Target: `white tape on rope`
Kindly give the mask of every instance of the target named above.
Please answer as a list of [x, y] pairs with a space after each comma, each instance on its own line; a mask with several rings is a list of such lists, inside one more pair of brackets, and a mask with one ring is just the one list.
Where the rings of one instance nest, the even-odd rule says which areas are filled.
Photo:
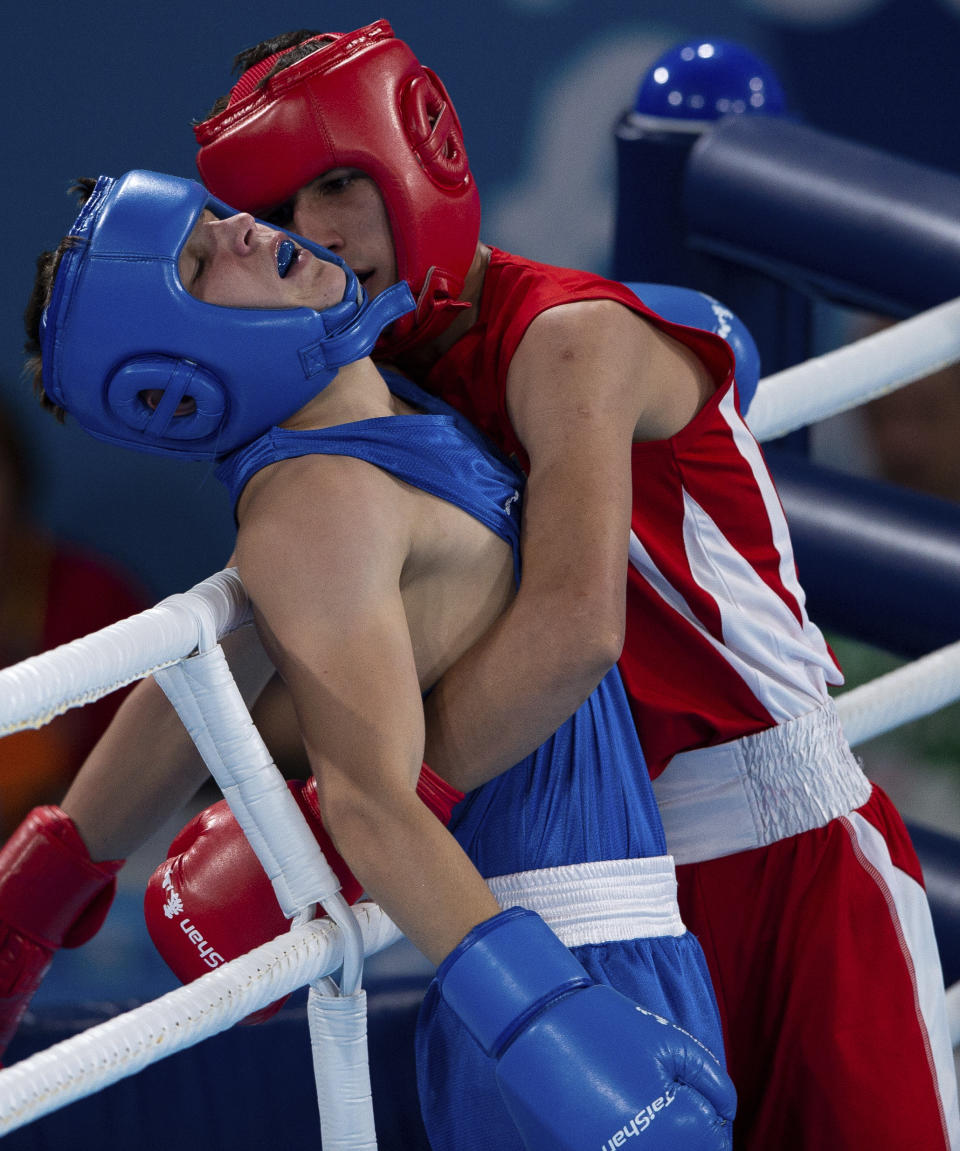
[[274, 886], [281, 908], [287, 917], [338, 892], [341, 884], [330, 868], [257, 729], [233, 679], [221, 648], [217, 646], [156, 673], [157, 681], [173, 705]]
[[358, 991], [362, 976], [362, 940], [346, 903], [338, 893], [341, 886], [298, 808], [251, 717], [219, 644], [215, 645], [156, 673], [156, 680], [174, 706], [273, 885], [281, 907], [288, 918], [319, 902], [345, 934], [342, 988], [346, 995]]
[[[318, 988], [311, 987], [308, 1002], [308, 1015], [321, 1126], [323, 1151], [376, 1151], [377, 1147], [367, 1044], [366, 993], [362, 990], [347, 996], [324, 995]], [[336, 1059], [330, 1059], [330, 1052], [336, 1052]]]

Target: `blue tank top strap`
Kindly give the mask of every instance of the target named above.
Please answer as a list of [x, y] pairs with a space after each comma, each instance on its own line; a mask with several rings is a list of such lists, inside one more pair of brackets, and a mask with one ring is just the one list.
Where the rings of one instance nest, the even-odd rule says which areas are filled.
[[[276, 427], [223, 460], [215, 473], [228, 488], [234, 508], [246, 483], [258, 470], [281, 460], [312, 454], [346, 455], [367, 461], [407, 483], [459, 507], [512, 545], [515, 573], [519, 581], [519, 509], [524, 476], [510, 462], [490, 448], [485, 438], [444, 404], [404, 380], [400, 398], [425, 409], [424, 413], [374, 418], [328, 428], [298, 431]], [[403, 378], [390, 376], [391, 388]]]
[[502, 452], [496, 444], [457, 410], [440, 398], [427, 392], [408, 378], [388, 369], [380, 368], [380, 372], [392, 393], [401, 399], [429, 414], [448, 416], [463, 435], [470, 440], [483, 452], [499, 460], [509, 469], [521, 477], [521, 483], [525, 480], [523, 473], [517, 464]]

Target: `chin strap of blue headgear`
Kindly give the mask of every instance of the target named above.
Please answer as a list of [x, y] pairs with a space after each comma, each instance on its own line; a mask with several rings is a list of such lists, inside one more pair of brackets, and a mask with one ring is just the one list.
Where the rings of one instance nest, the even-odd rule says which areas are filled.
[[[395, 284], [371, 301], [353, 273], [337, 255], [295, 235], [296, 245], [343, 269], [347, 284], [341, 301], [326, 310], [228, 308], [198, 300], [185, 289], [177, 272], [180, 254], [204, 208], [227, 218], [233, 211], [192, 180], [133, 170], [118, 180], [101, 176], [72, 228], [73, 245], [64, 251], [41, 325], [44, 388], [49, 396], [97, 438], [154, 453], [214, 460], [247, 443], [297, 411], [331, 381], [340, 367], [368, 355], [384, 327], [415, 307], [407, 284]], [[159, 404], [150, 407], [144, 397], [161, 391]], [[193, 400], [189, 413], [177, 414], [183, 399]]]
[[[342, 367], [371, 353], [380, 333], [388, 325], [411, 310], [412, 294], [404, 281], [392, 286], [365, 304], [352, 320], [298, 351], [306, 373], [312, 376], [316, 371]], [[349, 280], [354, 274], [344, 265]], [[309, 245], [312, 250], [317, 251], [317, 245]], [[375, 328], [378, 334], [372, 335]]]

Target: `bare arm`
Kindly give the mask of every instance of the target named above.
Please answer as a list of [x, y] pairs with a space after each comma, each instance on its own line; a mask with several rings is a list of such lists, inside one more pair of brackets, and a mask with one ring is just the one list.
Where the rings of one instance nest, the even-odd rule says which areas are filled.
[[690, 354], [622, 306], [605, 300], [557, 307], [534, 319], [518, 349], [508, 374], [507, 397], [511, 420], [532, 461], [524, 505], [521, 588], [513, 604], [487, 634], [446, 674], [427, 701], [426, 762], [463, 791], [479, 785], [533, 751], [571, 715], [618, 659], [624, 640], [626, 576], [632, 499], [631, 446], [634, 439], [656, 439], [672, 435], [690, 420], [713, 388], [704, 370]]
[[395, 482], [363, 462], [323, 456], [285, 464], [282, 483], [274, 476], [254, 490], [242, 511], [238, 555], [241, 575], [255, 605], [263, 640], [290, 690], [318, 788], [325, 823], [337, 847], [363, 886], [428, 957], [438, 963], [472, 927], [500, 910], [488, 888], [453, 838], [418, 799], [415, 790], [423, 752], [423, 717], [416, 666], [400, 588], [410, 542], [403, 493]]
[[[153, 679], [149, 678], [138, 683], [121, 705], [106, 732], [93, 748], [60, 805], [73, 820], [93, 860], [125, 858], [144, 843], [163, 823], [187, 804], [207, 778], [207, 770], [174, 709]], [[225, 637], [222, 644], [237, 683], [248, 705], [254, 701], [275, 671], [253, 627], [245, 626]]]
[[208, 775], [176, 713], [152, 678], [139, 683], [121, 705], [108, 728], [88, 756], [60, 806], [72, 818], [93, 860], [125, 859], [192, 798]]

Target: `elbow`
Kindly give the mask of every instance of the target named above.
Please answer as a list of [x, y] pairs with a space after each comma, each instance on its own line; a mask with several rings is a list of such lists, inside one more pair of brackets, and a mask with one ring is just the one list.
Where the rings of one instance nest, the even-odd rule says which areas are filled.
[[594, 630], [579, 636], [568, 637], [570, 648], [567, 660], [568, 665], [577, 665], [592, 669], [598, 681], [615, 666], [621, 655], [624, 644], [624, 636], [622, 630]]
[[619, 626], [612, 627], [596, 637], [594, 645], [597, 659], [604, 666], [605, 670], [610, 670], [619, 660], [622, 654], [625, 642], [625, 621], [620, 621]]
[[382, 785], [378, 787], [364, 787], [353, 778], [330, 771], [314, 772], [317, 783], [317, 797], [325, 828], [337, 850], [353, 868], [357, 866], [370, 844], [376, 844], [394, 820], [396, 811], [405, 801], [405, 794]]
[[325, 829], [339, 852], [346, 857], [352, 855], [352, 846], [368, 834], [367, 821], [369, 809], [364, 796], [352, 787], [343, 785], [342, 781], [331, 781], [321, 773], [317, 778], [317, 796]]
[[619, 660], [625, 641], [625, 619], [623, 611], [606, 613], [601, 616], [594, 612], [571, 613], [560, 630], [558, 640], [561, 649], [557, 654], [558, 666], [573, 674], [576, 668], [581, 674], [598, 682]]
[[568, 643], [575, 644], [583, 653], [583, 660], [589, 659], [600, 673], [604, 674], [616, 664], [622, 654], [626, 632], [626, 588], [622, 573], [612, 577], [596, 579], [575, 598], [571, 614], [571, 637]]

